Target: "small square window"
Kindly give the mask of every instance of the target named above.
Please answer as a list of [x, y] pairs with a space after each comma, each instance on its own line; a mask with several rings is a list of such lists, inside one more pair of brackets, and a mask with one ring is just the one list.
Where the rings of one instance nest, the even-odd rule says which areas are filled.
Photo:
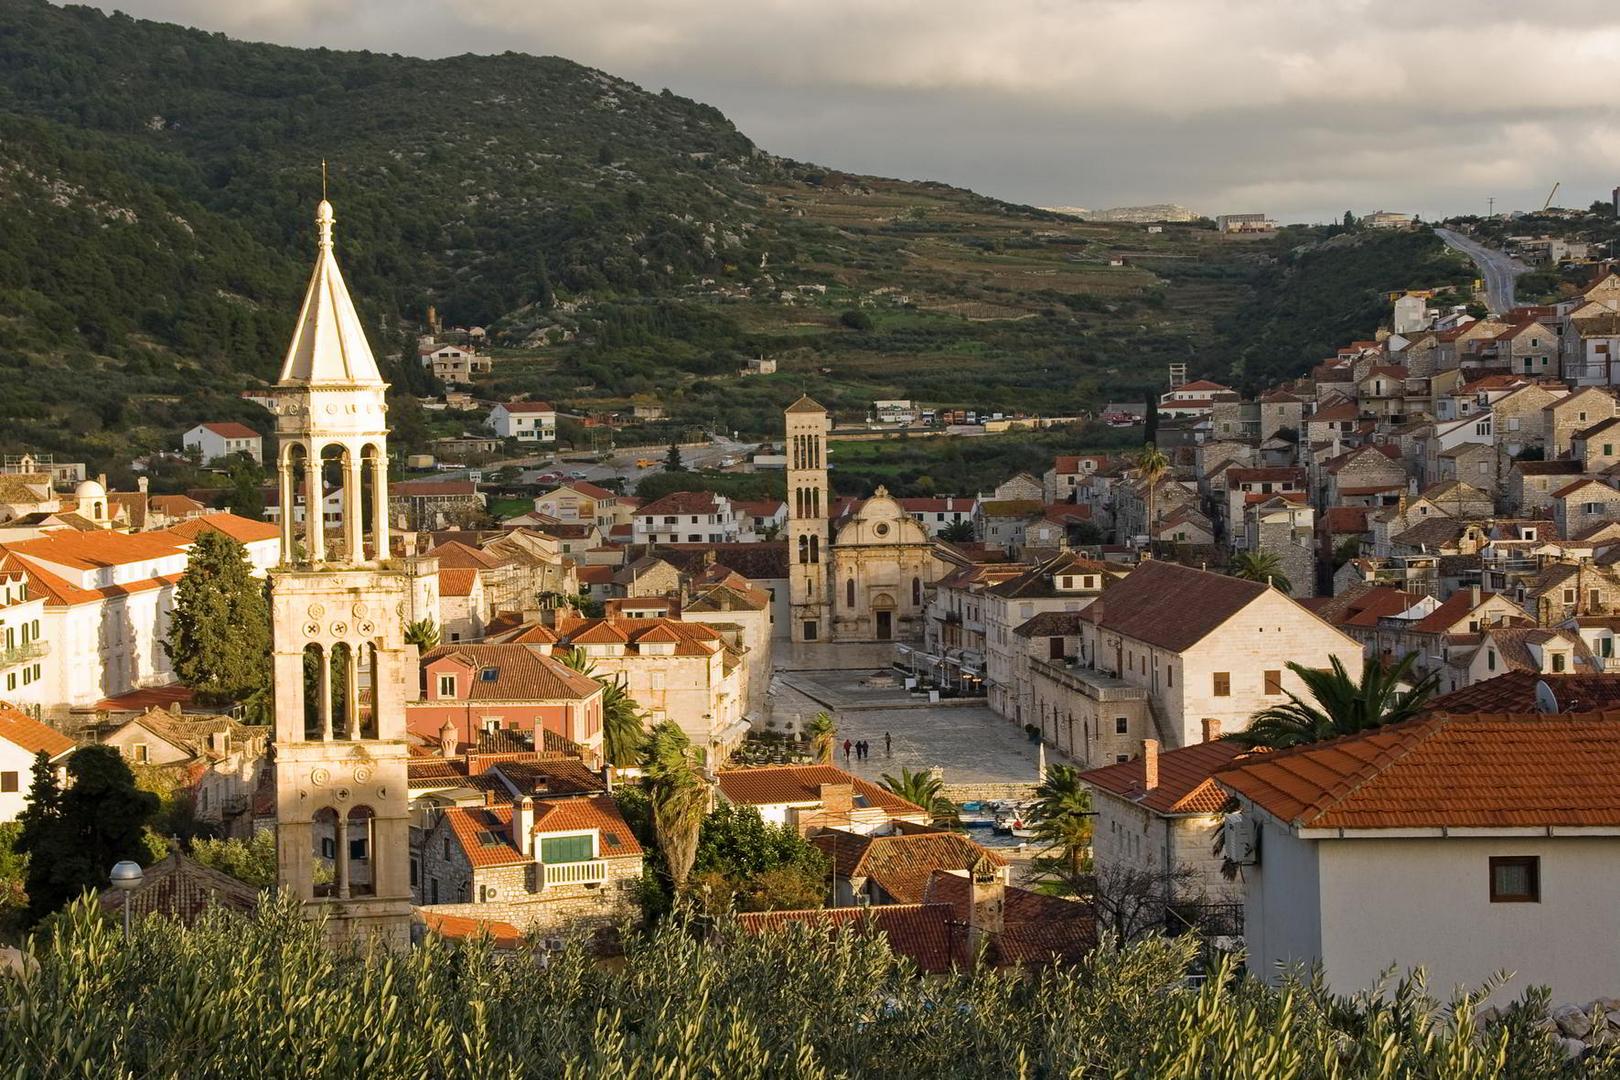
[[1214, 672], [1213, 677], [1213, 695], [1220, 697], [1230, 696], [1230, 672]]
[[0, 772], [0, 792], [9, 793], [16, 793], [19, 789], [19, 773], [15, 771]]
[[1115, 717], [1115, 728], [1116, 734], [1123, 735], [1128, 733], [1128, 718], [1124, 716]]
[[1511, 903], [1518, 902], [1535, 903], [1540, 901], [1539, 856], [1510, 856], [1506, 857], [1493, 857], [1489, 858], [1490, 889], [1489, 898], [1491, 903]]
[[1279, 696], [1283, 694], [1282, 681], [1282, 674], [1280, 670], [1266, 670], [1264, 674], [1264, 693], [1268, 696]]

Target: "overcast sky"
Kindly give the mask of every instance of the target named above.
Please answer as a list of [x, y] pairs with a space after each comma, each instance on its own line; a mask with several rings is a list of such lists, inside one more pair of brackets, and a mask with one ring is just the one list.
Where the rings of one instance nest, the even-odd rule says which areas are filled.
[[1491, 195], [1498, 210], [1540, 206], [1554, 181], [1562, 181], [1557, 203], [1584, 206], [1620, 184], [1619, 2], [1571, 0], [1552, 9], [1515, 0], [1445, 3], [1344, 0], [324, 0], [124, 0], [112, 8], [258, 40], [438, 56], [511, 50], [560, 56], [713, 104], [767, 151], [857, 172], [946, 181], [1023, 203], [1091, 207], [1175, 201], [1205, 213], [1264, 211], [1289, 222], [1324, 220], [1345, 211], [1483, 212]]

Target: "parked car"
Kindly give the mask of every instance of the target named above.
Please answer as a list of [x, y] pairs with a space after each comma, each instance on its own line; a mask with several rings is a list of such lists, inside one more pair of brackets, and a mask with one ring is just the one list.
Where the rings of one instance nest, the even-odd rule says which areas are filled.
[[586, 472], [578, 470], [573, 470], [568, 475], [571, 479], [578, 480], [583, 480], [587, 478]]

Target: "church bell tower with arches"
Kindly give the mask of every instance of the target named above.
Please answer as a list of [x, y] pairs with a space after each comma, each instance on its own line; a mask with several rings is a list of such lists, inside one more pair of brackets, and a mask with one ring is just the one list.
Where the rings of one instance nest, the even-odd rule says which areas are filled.
[[[318, 249], [316, 263], [274, 393], [282, 559], [270, 575], [273, 628], [278, 884], [300, 898], [311, 917], [326, 916], [331, 938], [374, 937], [403, 947], [409, 940], [411, 914], [405, 701], [416, 680], [414, 649], [403, 640], [410, 581], [389, 559], [386, 388], [333, 255], [333, 206], [323, 198], [317, 209]], [[305, 520], [294, 522], [301, 501]]]

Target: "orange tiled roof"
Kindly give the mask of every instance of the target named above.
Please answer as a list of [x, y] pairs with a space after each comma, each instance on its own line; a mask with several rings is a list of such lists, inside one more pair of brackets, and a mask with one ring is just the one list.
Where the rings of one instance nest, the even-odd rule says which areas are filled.
[[722, 770], [717, 778], [720, 792], [731, 803], [744, 805], [807, 804], [820, 803], [820, 784], [850, 784], [857, 799], [856, 809], [862, 809], [858, 802], [863, 796], [866, 806], [900, 814], [921, 814], [921, 808], [863, 779], [830, 765], [792, 765], [729, 769]]
[[478, 579], [478, 570], [473, 568], [449, 567], [440, 569], [438, 575], [441, 596], [470, 596]]
[[446, 659], [458, 661], [471, 670], [472, 676], [462, 701], [572, 701], [590, 698], [602, 689], [595, 679], [575, 671], [551, 656], [541, 654], [521, 643], [486, 643], [472, 644], [455, 643], [434, 648], [421, 658], [422, 667]]
[[737, 923], [744, 932], [755, 934], [781, 933], [796, 925], [823, 931], [829, 935], [850, 932], [866, 935], [883, 934], [892, 952], [910, 959], [924, 975], [943, 973], [972, 962], [966, 948], [966, 927], [959, 924], [951, 904], [886, 904], [869, 908], [854, 907], [792, 911], [751, 912], [737, 915]]
[[1102, 628], [1179, 653], [1197, 643], [1270, 590], [1266, 584], [1190, 568], [1156, 558], [1145, 561], [1085, 610], [1089, 619]]
[[1620, 710], [1581, 714], [1498, 713], [1434, 714], [1339, 739], [1256, 756], [1217, 774], [1218, 783], [1276, 817], [1300, 828], [1355, 829], [1474, 827], [1620, 826], [1620, 786], [1613, 781], [1620, 768]]
[[860, 834], [838, 829], [828, 829], [811, 838], [811, 842], [832, 859], [834, 873], [840, 877], [868, 877], [897, 903], [915, 903], [921, 901], [933, 871], [940, 869], [971, 869], [980, 858], [987, 858], [997, 867], [1006, 865], [1006, 859], [961, 834], [942, 830], [877, 836]]
[[[242, 544], [278, 538], [281, 533], [277, 525], [250, 519], [226, 512], [219, 512], [199, 516], [171, 527], [163, 531], [187, 541], [193, 541], [205, 531], [217, 531]], [[182, 496], [171, 496], [170, 498], [185, 498]]]
[[449, 940], [463, 940], [473, 938], [482, 933], [488, 933], [495, 948], [502, 950], [512, 950], [522, 946], [523, 933], [509, 923], [447, 915], [419, 908], [418, 913], [429, 931]]
[[184, 554], [176, 536], [169, 530], [147, 533], [122, 533], [99, 530], [93, 532], [57, 531], [33, 539], [11, 542], [6, 545], [9, 550], [22, 555], [79, 570], [93, 570]]
[[1164, 816], [1209, 814], [1220, 810], [1228, 798], [1213, 781], [1212, 776], [1248, 751], [1234, 741], [1217, 739], [1159, 753], [1159, 782], [1152, 790], [1144, 789], [1145, 767], [1141, 758], [1089, 770], [1080, 774], [1080, 780]]
[[7, 703], [0, 702], [0, 739], [9, 742], [30, 754], [45, 753], [48, 758], [54, 759], [73, 750], [76, 745], [71, 738], [28, 716]]

